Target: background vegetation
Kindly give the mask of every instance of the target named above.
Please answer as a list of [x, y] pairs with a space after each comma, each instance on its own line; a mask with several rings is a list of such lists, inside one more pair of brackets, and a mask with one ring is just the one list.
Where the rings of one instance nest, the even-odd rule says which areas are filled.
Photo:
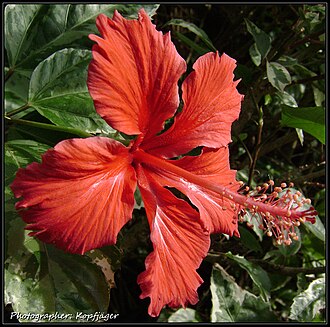
[[42, 153], [63, 139], [93, 135], [104, 135], [122, 140], [123, 136], [117, 134], [96, 115], [86, 85], [86, 70], [91, 57], [88, 34], [96, 33], [95, 18], [101, 11], [109, 15], [116, 9], [129, 18], [135, 18], [140, 5], [19, 5], [6, 5], [4, 13], [5, 35], [4, 73], [5, 77], [5, 259], [5, 311], [34, 312], [92, 313], [97, 311], [121, 314], [115, 322], [193, 322], [320, 322], [325, 321], [325, 221], [326, 217], [325, 184], [326, 135], [325, 130], [325, 31], [326, 9], [325, 4], [237, 5], [204, 4], [176, 5], [144, 5], [159, 30], [169, 31], [180, 55], [188, 62], [188, 74], [195, 60], [204, 53], [211, 51], [224, 52], [237, 60], [236, 78], [240, 78], [239, 91], [245, 96], [240, 117], [233, 127], [230, 148], [232, 168], [238, 171], [237, 178], [253, 187], [272, 179], [279, 185], [282, 181], [295, 183], [295, 188], [311, 199], [319, 214], [316, 224], [307, 223], [300, 228], [300, 238], [289, 247], [277, 246], [253, 224], [254, 217], [244, 217], [249, 222], [239, 225], [241, 238], [228, 238], [224, 235], [213, 235], [210, 251], [198, 271], [205, 281], [199, 289], [200, 301], [186, 310], [164, 308], [159, 318], [150, 318], [147, 313], [149, 299], [139, 300], [140, 290], [135, 278], [144, 270], [144, 261], [151, 248], [148, 226], [143, 205], [137, 193], [133, 220], [120, 232], [117, 245], [92, 251], [84, 256], [70, 255], [27, 236], [23, 229], [25, 225], [14, 210], [14, 199], [9, 187], [18, 168], [39, 160]]

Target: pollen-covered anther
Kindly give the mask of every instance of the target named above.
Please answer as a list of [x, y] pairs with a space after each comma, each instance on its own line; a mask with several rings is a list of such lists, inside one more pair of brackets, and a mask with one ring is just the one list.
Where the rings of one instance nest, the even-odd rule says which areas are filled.
[[292, 222], [290, 221], [284, 221], [284, 225], [288, 227], [292, 227]]
[[268, 198], [266, 194], [262, 194], [260, 197], [261, 200], [266, 200]]
[[288, 185], [284, 182], [282, 183], [281, 184], [281, 188], [286, 188], [287, 186]]
[[268, 182], [270, 186], [274, 186], [274, 184], [275, 184], [273, 180], [269, 180], [269, 182]]
[[294, 226], [299, 227], [300, 225], [300, 221], [295, 221], [293, 222]]
[[274, 193], [273, 191], [271, 195], [275, 198], [279, 197], [278, 196], [278, 192], [276, 191], [274, 191]]
[[273, 234], [269, 229], [266, 234], [268, 237], [272, 237]]
[[280, 239], [276, 239], [276, 245], [278, 245], [278, 246], [282, 244], [282, 240]]
[[284, 242], [284, 245], [288, 246], [291, 245], [292, 241], [291, 239], [288, 239], [284, 240], [283, 244]]
[[311, 205], [311, 200], [307, 198], [302, 200], [304, 201], [303, 202], [306, 204]]

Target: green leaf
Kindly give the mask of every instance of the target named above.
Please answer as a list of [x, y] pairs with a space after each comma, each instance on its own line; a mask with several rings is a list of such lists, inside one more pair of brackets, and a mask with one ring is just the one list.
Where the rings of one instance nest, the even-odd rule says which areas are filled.
[[263, 31], [254, 24], [254, 23], [247, 19], [244, 19], [247, 27], [248, 32], [252, 35], [254, 40], [256, 44], [254, 51], [258, 51], [261, 57], [261, 60], [265, 58], [267, 55], [271, 47], [271, 40], [270, 36]]
[[164, 25], [164, 27], [170, 25], [179, 26], [185, 28], [186, 28], [200, 38], [211, 51], [218, 51], [212, 43], [205, 31], [200, 28], [194, 24], [189, 22], [187, 22], [181, 19], [172, 19]]
[[270, 297], [271, 282], [268, 275], [265, 270], [264, 270], [259, 266], [250, 262], [243, 257], [238, 255], [234, 255], [230, 252], [229, 251], [226, 255], [226, 256], [231, 259], [238, 263], [240, 267], [246, 270], [253, 281], [260, 291], [261, 296], [264, 301], [268, 301]]
[[[10, 207], [6, 213], [6, 251], [5, 272], [6, 276], [5, 283], [5, 304], [10, 303], [15, 311], [23, 314], [31, 312], [40, 314], [58, 312], [69, 315], [68, 321], [74, 320], [77, 312], [89, 313], [98, 312], [106, 312], [109, 304], [109, 293], [110, 287], [108, 283], [108, 267], [102, 259], [95, 263], [87, 256], [72, 255], [42, 243], [34, 238], [28, 236], [28, 232], [24, 230], [25, 223], [17, 215], [13, 210], [10, 214]], [[42, 319], [39, 321], [48, 321]]]
[[[5, 84], [5, 112], [7, 113], [24, 105], [27, 103], [30, 78], [18, 72], [14, 72], [10, 78]], [[19, 116], [15, 116], [15, 118], [19, 118]], [[27, 114], [25, 112], [23, 115]]]
[[283, 106], [282, 111], [281, 123], [285, 126], [302, 129], [316, 138], [322, 143], [325, 144], [325, 109], [322, 107], [312, 107], [296, 108], [287, 106]]
[[267, 77], [270, 83], [277, 89], [282, 92], [283, 92], [285, 87], [290, 84], [291, 84], [291, 78], [290, 74], [284, 66], [276, 62], [268, 62], [268, 60], [266, 65], [267, 71]]
[[253, 62], [256, 66], [260, 66], [262, 59], [260, 52], [258, 51], [256, 43], [254, 43], [254, 44], [250, 46], [249, 51], [250, 56]]
[[69, 49], [65, 49], [57, 52], [39, 64], [32, 74], [29, 92], [29, 103], [42, 115], [58, 126], [77, 128], [89, 133], [97, 133], [108, 134], [116, 132], [95, 112], [92, 100], [88, 92], [86, 83], [87, 77], [87, 68], [91, 58], [91, 52], [87, 50]]
[[314, 97], [314, 99], [315, 105], [320, 107], [324, 105], [326, 97], [325, 98], [325, 93], [322, 91], [317, 87], [313, 85], [312, 86]]
[[212, 271], [211, 280], [212, 307], [211, 316], [211, 322], [232, 322], [230, 323], [239, 322], [265, 322], [276, 321], [276, 318], [271, 310], [270, 304], [264, 301], [259, 297], [243, 289], [237, 285], [232, 277], [219, 265], [215, 264]]
[[54, 282], [56, 304], [56, 308], [59, 312], [74, 313], [81, 311], [85, 313], [102, 312], [106, 312], [109, 304], [109, 288], [102, 272], [98, 266], [90, 262], [88, 257], [66, 253], [50, 245], [44, 245], [46, 246], [49, 271]]
[[[277, 92], [276, 94], [279, 99], [280, 99], [282, 103], [288, 106], [294, 107], [298, 107], [298, 105], [295, 98], [293, 96], [286, 92]], [[300, 142], [303, 147], [304, 137], [303, 130], [299, 128], [296, 128], [296, 132]]]
[[280, 64], [286, 67], [291, 67], [297, 64], [298, 64], [298, 60], [295, 58], [290, 57], [290, 56], [283, 55], [276, 61]]
[[298, 107], [298, 105], [294, 97], [288, 93], [283, 91], [284, 92], [276, 92], [276, 95], [280, 100], [282, 104], [293, 107]]
[[[23, 315], [30, 313], [37, 314], [55, 312], [55, 305], [51, 287], [50, 288], [51, 282], [49, 276], [39, 277], [37, 279], [29, 278], [22, 278], [16, 274], [11, 273], [7, 270], [5, 270], [5, 304], [9, 303], [12, 305], [14, 312], [18, 312]], [[26, 319], [22, 318], [18, 319], [21, 322], [40, 322], [48, 320], [38, 319], [36, 315], [34, 319]]]
[[299, 294], [294, 298], [293, 303], [290, 309], [290, 313], [289, 318], [293, 320], [304, 322], [311, 322], [315, 316], [316, 316], [320, 309], [325, 309], [325, 277], [317, 279], [310, 283], [307, 289]]
[[199, 46], [201, 45], [196, 44], [196, 42], [187, 37], [181, 33], [174, 31], [174, 36], [175, 34], [176, 38], [180, 40], [186, 45], [192, 49], [195, 50], [198, 55], [203, 55], [208, 52], [209, 52], [209, 49], [205, 47]]
[[180, 323], [181, 322], [201, 322], [201, 320], [199, 316], [198, 315], [197, 311], [193, 309], [187, 308], [186, 309], [180, 308], [168, 318], [168, 322], [176, 322]]
[[321, 240], [314, 235], [309, 233], [304, 233], [303, 235], [302, 252], [305, 258], [307, 268], [308, 267], [316, 267], [325, 266], [326, 264], [326, 246], [325, 242]]
[[240, 242], [250, 250], [257, 252], [262, 252], [262, 249], [260, 243], [251, 232], [250, 232], [245, 228], [243, 226], [239, 226], [240, 239], [239, 237]]
[[[96, 18], [99, 14], [103, 13], [111, 17], [116, 9], [126, 17], [131, 18], [136, 18], [139, 9], [144, 8], [148, 15], [152, 16], [160, 5], [154, 4], [93, 4], [68, 4], [50, 5], [46, 4], [42, 5], [34, 6], [23, 4], [11, 5], [6, 7], [5, 24], [5, 34], [11, 47], [6, 46], [10, 51], [9, 61], [12, 67], [34, 68], [38, 63], [56, 51], [69, 46], [85, 47], [91, 43], [88, 39], [88, 34], [98, 32], [95, 23]], [[19, 40], [10, 42], [9, 38]], [[18, 25], [19, 29], [15, 27]]]
[[34, 161], [41, 161], [41, 155], [50, 147], [44, 144], [29, 140], [13, 140], [5, 143], [5, 179], [5, 185], [9, 185], [13, 180], [15, 176], [16, 172], [20, 167], [24, 167], [28, 164]]
[[7, 52], [8, 60], [10, 67], [14, 67], [17, 63], [27, 52], [31, 44], [32, 40], [37, 34], [37, 23], [40, 18], [42, 13], [44, 13], [44, 5], [18, 5], [10, 4], [5, 7], [4, 17], [5, 41], [5, 47]]

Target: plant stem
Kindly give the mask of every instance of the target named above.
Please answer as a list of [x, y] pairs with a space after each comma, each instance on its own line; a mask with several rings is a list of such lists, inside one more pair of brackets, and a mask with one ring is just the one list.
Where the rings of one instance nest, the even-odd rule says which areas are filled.
[[13, 75], [14, 71], [13, 67], [12, 69], [11, 67], [6, 74], [4, 80], [4, 82], [8, 82], [6, 81]]
[[49, 130], [57, 131], [70, 133], [76, 135], [80, 137], [84, 137], [84, 138], [93, 136], [93, 135], [78, 129], [67, 127], [63, 127], [37, 122], [20, 119], [5, 117], [5, 119], [9, 122], [21, 125], [25, 125]]
[[252, 182], [253, 176], [253, 175], [258, 157], [261, 147], [261, 143], [263, 124], [263, 112], [262, 107], [259, 107], [254, 97], [252, 90], [250, 90], [250, 94], [253, 101], [254, 105], [257, 110], [259, 114], [258, 125], [258, 131], [257, 142], [256, 144], [252, 162], [249, 171], [248, 186], [250, 187]]
[[[262, 259], [248, 259], [253, 263], [260, 265], [264, 269], [269, 272], [289, 276], [295, 276], [299, 273], [308, 274], [318, 274], [325, 273], [326, 271], [325, 267], [295, 267], [280, 265], [268, 262]], [[206, 257], [206, 261], [213, 263], [219, 262], [219, 259], [227, 260], [227, 257], [225, 253], [215, 253], [209, 252]]]
[[30, 104], [28, 103], [27, 103], [22, 106], [18, 108], [13, 110], [6, 113], [6, 117], [10, 117], [18, 113], [22, 112], [27, 109], [30, 108]]
[[300, 84], [311, 82], [319, 80], [325, 79], [325, 75], [323, 74], [315, 76], [308, 78], [302, 79], [293, 81], [291, 84], [291, 85]]
[[308, 274], [319, 274], [324, 273], [326, 272], [325, 267], [291, 267], [280, 265], [279, 265], [265, 261], [261, 259], [250, 259], [252, 260], [250, 261], [258, 264], [267, 271], [274, 273], [291, 276], [295, 276], [299, 273]]

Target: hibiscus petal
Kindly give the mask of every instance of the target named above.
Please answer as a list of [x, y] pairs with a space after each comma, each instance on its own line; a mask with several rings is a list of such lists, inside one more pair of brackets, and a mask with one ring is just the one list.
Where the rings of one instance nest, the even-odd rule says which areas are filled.
[[62, 141], [42, 156], [42, 164], [32, 163], [24, 169], [19, 169], [11, 187], [16, 197], [24, 197], [16, 205], [24, 221], [28, 223], [27, 229], [34, 230], [31, 234], [36, 236], [44, 242], [53, 244], [69, 252], [82, 254], [88, 250], [115, 243], [118, 233], [124, 224], [131, 218], [134, 205], [134, 191], [136, 187], [136, 173], [130, 164], [131, 160], [127, 148], [117, 141], [101, 137], [94, 137], [85, 139], [73, 139]]
[[188, 152], [194, 148], [200, 146], [205, 146], [215, 148], [226, 146], [231, 142], [231, 128], [232, 122], [238, 118], [243, 97], [238, 92], [236, 88], [239, 81], [233, 81], [234, 76], [233, 72], [236, 66], [236, 61], [225, 54], [219, 57], [218, 53], [208, 53], [198, 59], [193, 66], [194, 70], [182, 84], [184, 106], [182, 112], [176, 116], [174, 123], [169, 130], [158, 136], [143, 146], [147, 152], [169, 158], [175, 157]]
[[186, 307], [188, 303], [194, 304], [198, 302], [198, 298], [197, 289], [203, 281], [196, 271], [202, 260], [206, 255], [210, 244], [210, 239], [208, 234], [201, 226], [198, 213], [186, 202], [177, 198], [169, 191], [161, 187], [151, 176], [147, 171], [139, 166], [138, 171], [139, 187], [145, 204], [147, 204], [146, 210], [151, 230], [151, 239], [153, 244], [154, 250], [146, 259], [146, 270], [138, 276], [138, 282], [142, 290], [141, 298], [150, 297], [151, 301], [148, 312], [152, 316], [158, 316], [163, 306], [167, 304], [171, 307], [176, 307], [181, 306]]
[[[234, 202], [227, 198], [204, 187], [195, 184], [168, 171], [163, 170], [159, 167], [153, 167], [154, 178], [162, 184], [170, 187], [174, 187], [186, 195], [190, 200], [198, 209], [205, 228], [211, 233], [223, 233], [225, 234], [239, 236], [237, 220], [237, 213], [234, 209]], [[229, 160], [229, 152], [228, 147], [223, 147], [217, 150], [204, 149], [201, 155], [197, 156], [187, 156], [181, 159], [170, 161], [175, 165], [216, 184], [220, 184], [230, 190], [235, 191], [239, 190], [240, 184], [235, 180], [236, 171], [230, 169]]]
[[97, 26], [103, 38], [90, 34], [91, 39], [97, 42], [93, 47], [93, 59], [89, 67], [88, 80], [88, 86], [97, 111], [113, 128], [130, 135], [139, 134], [144, 134], [146, 139], [154, 135], [163, 128], [165, 120], [173, 116], [179, 104], [177, 81], [186, 69], [186, 64], [177, 52], [174, 45], [171, 41], [169, 33], [165, 35], [157, 31], [147, 14], [141, 9], [138, 20], [126, 20], [116, 11], [112, 20], [102, 14], [97, 17]]

